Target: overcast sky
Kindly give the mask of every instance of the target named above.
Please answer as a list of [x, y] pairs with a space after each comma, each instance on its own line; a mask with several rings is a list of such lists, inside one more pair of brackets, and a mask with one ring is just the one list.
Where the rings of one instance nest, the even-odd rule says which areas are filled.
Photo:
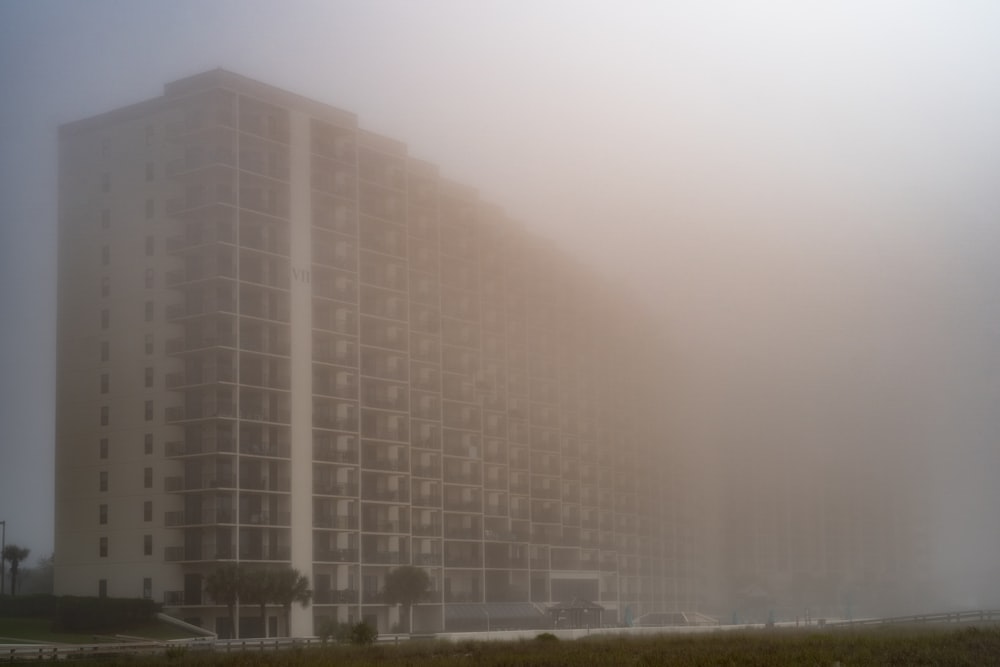
[[[670, 325], [663, 339], [677, 354], [678, 379], [687, 386], [691, 423], [753, 411], [770, 435], [779, 415], [800, 414], [792, 444], [838, 448], [885, 442], [900, 457], [911, 448], [931, 455], [936, 473], [928, 491], [941, 518], [938, 554], [951, 570], [986, 571], [1000, 547], [997, 524], [998, 425], [1000, 304], [995, 263], [1000, 165], [1000, 4], [992, 2], [436, 2], [184, 2], [0, 0], [0, 407], [0, 520], [7, 520], [7, 537], [43, 555], [51, 550], [55, 306], [56, 126], [160, 94], [165, 82], [220, 66], [357, 113], [363, 127], [406, 141], [412, 154], [439, 164], [446, 175], [470, 184], [527, 225], [639, 290]], [[858, 414], [879, 414], [874, 430], [858, 427]]]

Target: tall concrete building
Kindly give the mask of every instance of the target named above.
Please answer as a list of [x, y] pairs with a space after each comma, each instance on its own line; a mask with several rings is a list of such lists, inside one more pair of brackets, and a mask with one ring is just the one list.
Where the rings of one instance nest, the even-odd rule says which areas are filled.
[[168, 84], [164, 96], [61, 127], [56, 542], [56, 591], [61, 594], [150, 597], [175, 615], [227, 635], [227, 610], [205, 594], [204, 578], [224, 563], [296, 568], [309, 576], [315, 597], [309, 609], [293, 608], [288, 628], [279, 608], [261, 628], [254, 608], [241, 611], [240, 634], [311, 634], [322, 620], [369, 620], [386, 632], [403, 619], [381, 596], [386, 573], [404, 563], [426, 568], [434, 585], [426, 600], [412, 609], [415, 632], [536, 623], [550, 604], [580, 598], [600, 603], [606, 624], [649, 612], [694, 609], [699, 591], [684, 498], [671, 474], [671, 454], [661, 410], [666, 382], [656, 329], [636, 305], [547, 242], [512, 222], [469, 187], [444, 179], [434, 166], [409, 156], [402, 142], [359, 129], [355, 115], [218, 69]]

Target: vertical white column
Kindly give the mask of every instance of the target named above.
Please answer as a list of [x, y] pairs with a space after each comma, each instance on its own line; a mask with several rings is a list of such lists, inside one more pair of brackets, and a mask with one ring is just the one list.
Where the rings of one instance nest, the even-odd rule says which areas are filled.
[[[290, 184], [291, 256], [291, 531], [291, 564], [314, 583], [312, 533], [312, 322], [311, 255], [310, 136], [309, 117], [297, 112], [291, 112]], [[312, 609], [295, 604], [291, 612], [291, 636], [310, 636], [314, 634]]]

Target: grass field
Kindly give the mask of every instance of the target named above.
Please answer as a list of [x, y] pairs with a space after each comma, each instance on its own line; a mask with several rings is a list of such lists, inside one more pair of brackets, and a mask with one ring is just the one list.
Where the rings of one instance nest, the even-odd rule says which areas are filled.
[[194, 665], [202, 667], [301, 667], [378, 665], [435, 667], [440, 666], [484, 665], [488, 667], [517, 666], [602, 665], [610, 666], [633, 665], [825, 665], [1000, 665], [1000, 627], [958, 629], [879, 629], [859, 631], [840, 630], [823, 632], [765, 631], [704, 635], [619, 638], [590, 638], [573, 641], [457, 642], [414, 641], [398, 645], [376, 645], [368, 648], [347, 646], [267, 652], [226, 653], [174, 650], [168, 655], [156, 657], [110, 657], [97, 661], [74, 661], [74, 664], [126, 665]]

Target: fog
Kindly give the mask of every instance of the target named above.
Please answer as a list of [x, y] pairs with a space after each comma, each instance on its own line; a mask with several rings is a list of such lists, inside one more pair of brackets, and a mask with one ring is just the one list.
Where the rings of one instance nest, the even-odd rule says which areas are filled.
[[[0, 304], [7, 315], [0, 326], [0, 520], [6, 520], [7, 537], [43, 556], [51, 552], [55, 297], [56, 125], [158, 95], [165, 82], [218, 66], [358, 113], [361, 126], [407, 142], [411, 154], [440, 165], [445, 175], [472, 185], [514, 217], [639, 295], [659, 320], [673, 375], [670, 395], [662, 397], [674, 427], [665, 440], [693, 475], [690, 492], [704, 512], [703, 559], [708, 572], [753, 568], [737, 534], [738, 509], [759, 502], [778, 512], [844, 513], [854, 525], [906, 526], [861, 544], [880, 551], [855, 570], [888, 572], [889, 534], [899, 539], [898, 551], [923, 554], [906, 580], [914, 585], [889, 610], [1000, 606], [999, 449], [1000, 361], [1000, 272], [993, 257], [997, 245], [1000, 85], [1000, 8], [991, 3], [897, 2], [631, 3], [623, 4], [463, 2], [259, 2], [81, 3], [9, 1], [0, 5]], [[725, 582], [705, 581], [707, 605], [724, 596]]]

